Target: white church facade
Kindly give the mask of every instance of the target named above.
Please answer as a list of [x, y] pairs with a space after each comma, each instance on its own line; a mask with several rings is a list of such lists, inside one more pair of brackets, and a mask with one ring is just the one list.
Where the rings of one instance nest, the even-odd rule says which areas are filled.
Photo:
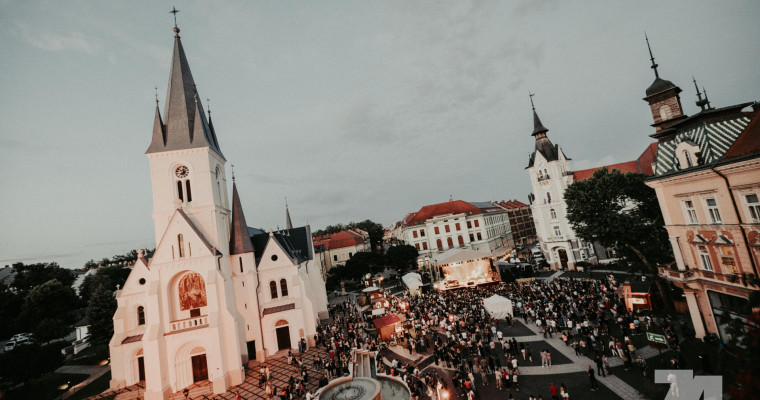
[[165, 399], [196, 382], [209, 381], [215, 394], [243, 382], [245, 364], [252, 359], [262, 360], [280, 350], [296, 348], [301, 340], [312, 347], [319, 319], [327, 317], [327, 298], [318, 258], [314, 258], [314, 249], [309, 225], [293, 229], [288, 213], [287, 228], [276, 232], [248, 228], [233, 176], [232, 205], [228, 197], [225, 163], [210, 116], [206, 117], [179, 36], [176, 25], [171, 72], [163, 116], [157, 103], [152, 141], [146, 153], [149, 159], [153, 192], [156, 251], [149, 260], [141, 253], [124, 287], [116, 293], [118, 307], [114, 317], [114, 335], [109, 344], [111, 361], [111, 389], [145, 382], [145, 399]]

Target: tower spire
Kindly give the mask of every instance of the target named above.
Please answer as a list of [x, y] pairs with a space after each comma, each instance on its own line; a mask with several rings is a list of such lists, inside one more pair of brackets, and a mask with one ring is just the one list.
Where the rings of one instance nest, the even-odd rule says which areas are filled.
[[645, 37], [650, 56], [650, 61], [651, 59], [652, 64], [651, 68], [654, 70], [656, 78], [659, 78], [658, 69], [657, 71], [658, 64], [655, 63], [655, 59], [654, 59], [650, 44], [646, 32], [645, 33]]
[[248, 229], [235, 182], [233, 180], [233, 191], [231, 223], [232, 225], [230, 231], [230, 255], [232, 255], [253, 252], [254, 248], [248, 233]]
[[287, 202], [287, 198], [285, 198], [286, 214], [286, 229], [289, 229], [287, 230], [293, 229], [293, 227], [291, 219], [289, 212], [288, 204]]
[[533, 99], [534, 93], [528, 93], [530, 98], [534, 121], [534, 129], [531, 136], [536, 136], [542, 133], [545, 137], [545, 133], [549, 131], [542, 123], [540, 119], [535, 110]]

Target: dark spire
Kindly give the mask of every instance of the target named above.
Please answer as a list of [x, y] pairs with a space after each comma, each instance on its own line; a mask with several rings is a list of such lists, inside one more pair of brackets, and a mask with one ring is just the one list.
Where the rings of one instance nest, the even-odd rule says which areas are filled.
[[651, 68], [654, 70], [656, 78], [659, 78], [658, 70], [657, 69], [658, 65], [655, 63], [653, 55], [650, 44], [648, 38], [645, 31], [645, 37], [650, 56], [650, 61], [651, 59], [652, 64]]
[[705, 100], [707, 109], [713, 109], [708, 98], [706, 90], [703, 85], [703, 90], [702, 90], [705, 97]]
[[[163, 128], [164, 133], [161, 139], [157, 138], [155, 128], [152, 142], [146, 154], [167, 151], [208, 147], [215, 151], [219, 156], [223, 157], [214, 133], [210, 129], [201, 103], [198, 97], [197, 91], [179, 35], [179, 28], [175, 26], [173, 30], [175, 34], [175, 38], [171, 70], [164, 111], [165, 124]], [[173, 9], [172, 13], [176, 15], [177, 10]]]
[[286, 229], [291, 230], [289, 229], [293, 229], [293, 227], [291, 219], [289, 212], [288, 204], [287, 203], [287, 198], [286, 201]]
[[232, 211], [231, 220], [230, 243], [230, 255], [249, 253], [254, 251], [253, 245], [250, 237], [248, 233], [248, 229], [243, 212], [236, 185], [233, 180], [233, 188]]
[[692, 76], [696, 91], [697, 91], [698, 101], [696, 101], [696, 105], [700, 107], [703, 112], [706, 108], [706, 106], [708, 103], [707, 99], [702, 99], [702, 93], [700, 92], [695, 78]]
[[533, 112], [534, 125], [534, 129], [531, 136], [535, 136], [540, 133], [544, 133], [548, 132], [548, 130], [542, 123], [535, 110], [535, 107], [532, 99], [535, 94], [529, 93], [529, 95]]

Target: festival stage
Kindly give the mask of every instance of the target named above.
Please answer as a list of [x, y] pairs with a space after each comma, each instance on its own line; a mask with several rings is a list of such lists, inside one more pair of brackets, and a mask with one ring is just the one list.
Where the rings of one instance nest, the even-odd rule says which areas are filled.
[[444, 279], [436, 286], [440, 290], [447, 290], [465, 287], [474, 287], [499, 281], [498, 274], [491, 271], [491, 254], [489, 253], [458, 249], [452, 249], [440, 254], [441, 258], [437, 260], [437, 265], [441, 270]]

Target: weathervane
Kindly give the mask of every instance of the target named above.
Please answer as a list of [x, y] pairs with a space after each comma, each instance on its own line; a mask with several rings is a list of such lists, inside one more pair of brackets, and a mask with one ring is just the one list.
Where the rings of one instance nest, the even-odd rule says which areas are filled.
[[532, 110], [535, 111], [535, 107], [533, 101], [533, 96], [535, 95], [534, 93], [530, 93], [530, 91], [529, 90], [529, 95], [531, 103]]
[[231, 164], [231, 169], [233, 183], [235, 181], [234, 164]]
[[205, 99], [207, 100], [207, 111], [210, 119], [211, 112], [210, 101], [210, 99], [209, 98]]
[[655, 63], [650, 44], [646, 32], [645, 33], [645, 37], [650, 56], [650, 61], [651, 59], [652, 64], [651, 68], [654, 69], [655, 74], [657, 79], [658, 77], [659, 79], [658, 69], [657, 71], [658, 64]]
[[158, 106], [159, 101], [158, 96], [157, 85], [155, 88], [154, 86], [155, 92], [155, 101]]

